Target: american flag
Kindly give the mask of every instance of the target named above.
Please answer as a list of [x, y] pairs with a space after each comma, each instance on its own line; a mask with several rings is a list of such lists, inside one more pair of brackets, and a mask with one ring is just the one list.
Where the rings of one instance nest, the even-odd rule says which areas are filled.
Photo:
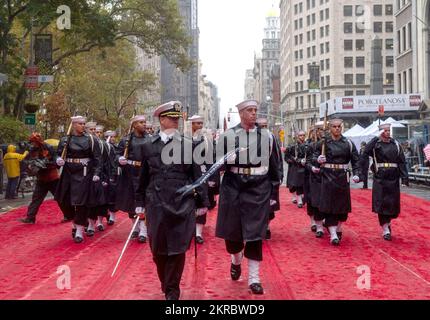
[[430, 144], [428, 144], [423, 150], [425, 154], [427, 160], [430, 161]]

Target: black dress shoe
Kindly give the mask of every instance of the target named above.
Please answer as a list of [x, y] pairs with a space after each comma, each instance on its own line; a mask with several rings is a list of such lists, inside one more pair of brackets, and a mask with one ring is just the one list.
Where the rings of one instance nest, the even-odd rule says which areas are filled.
[[337, 238], [336, 238], [332, 240], [331, 239], [331, 244], [334, 246], [339, 246], [340, 242], [341, 241]]
[[94, 236], [95, 233], [94, 230], [87, 230], [86, 233], [86, 235], [90, 237]]
[[133, 231], [132, 236], [131, 234], [131, 239], [136, 239], [138, 237], [139, 233], [138, 231]]
[[390, 233], [383, 235], [384, 240], [388, 241], [392, 241], [392, 238]]
[[28, 224], [33, 224], [35, 223], [35, 219], [33, 218], [25, 217], [27, 218], [23, 218], [19, 219], [20, 222]]
[[110, 225], [114, 225], [114, 221], [110, 220], [108, 220], [107, 225], [112, 226]]
[[98, 231], [104, 231], [105, 230], [103, 224], [102, 226], [101, 224], [97, 226]]
[[265, 239], [267, 240], [271, 239], [271, 231], [272, 230], [268, 229], [267, 228], [266, 233]]
[[298, 208], [303, 208], [303, 204], [298, 204]]
[[139, 236], [138, 238], [138, 242], [141, 243], [146, 243], [147, 238], [144, 236]]
[[316, 238], [322, 238], [324, 234], [323, 231], [317, 231], [316, 234]]
[[76, 236], [75, 238], [74, 236], [74, 241], [75, 243], [79, 243], [83, 242], [83, 238], [78, 236]]
[[263, 288], [260, 283], [254, 283], [249, 286], [253, 294], [263, 294], [264, 292]]
[[342, 236], [343, 232], [336, 232], [338, 237], [339, 241], [342, 240]]
[[69, 219], [65, 217], [61, 220], [61, 223], [66, 223], [72, 221], [72, 219]]
[[241, 265], [234, 265], [232, 262], [230, 271], [231, 279], [235, 281], [236, 281], [240, 278], [241, 274]]
[[201, 236], [197, 236], [196, 238], [196, 242], [199, 244], [203, 244], [204, 242], [203, 238]]
[[312, 225], [311, 227], [311, 231], [314, 232], [316, 232], [317, 228], [317, 226], [316, 225]]
[[76, 229], [72, 229], [72, 237], [74, 240], [76, 233]]

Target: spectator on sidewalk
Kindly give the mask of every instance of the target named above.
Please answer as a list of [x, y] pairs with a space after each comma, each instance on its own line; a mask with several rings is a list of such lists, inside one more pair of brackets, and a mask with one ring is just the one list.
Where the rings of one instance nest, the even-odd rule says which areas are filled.
[[17, 197], [16, 193], [18, 181], [20, 176], [20, 162], [28, 155], [28, 151], [26, 151], [22, 154], [16, 152], [16, 146], [12, 145], [8, 145], [7, 152], [3, 159], [4, 165], [8, 179], [8, 183], [7, 185], [5, 199], [14, 199]]
[[0, 148], [0, 194], [3, 194], [3, 158], [4, 154], [3, 156], [3, 151], [1, 147]]

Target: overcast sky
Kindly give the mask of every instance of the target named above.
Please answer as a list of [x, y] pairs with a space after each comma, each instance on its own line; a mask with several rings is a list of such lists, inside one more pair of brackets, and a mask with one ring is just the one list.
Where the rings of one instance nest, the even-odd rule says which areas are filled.
[[206, 79], [214, 83], [218, 88], [221, 101], [221, 120], [230, 107], [234, 109], [235, 105], [244, 99], [244, 82], [246, 69], [252, 69], [254, 61], [254, 52], [261, 51], [263, 34], [264, 36], [265, 18], [273, 5], [278, 9], [279, 0], [198, 0], [198, 21], [200, 32], [199, 55], [202, 62], [202, 74], [207, 75]]

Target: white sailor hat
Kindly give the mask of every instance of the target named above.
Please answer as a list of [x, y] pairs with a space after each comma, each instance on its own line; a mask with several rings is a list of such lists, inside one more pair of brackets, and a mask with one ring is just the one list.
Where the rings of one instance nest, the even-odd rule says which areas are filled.
[[97, 125], [96, 127], [96, 131], [100, 131], [103, 132], [104, 128], [105, 127], [101, 125]]
[[96, 128], [97, 124], [97, 123], [93, 121], [90, 121], [85, 124], [85, 128]]
[[146, 128], [152, 128], [153, 126], [153, 124], [149, 122], [146, 123]]
[[343, 120], [339, 118], [334, 118], [336, 119], [332, 119], [329, 121], [330, 125], [341, 125], [343, 124]]
[[315, 123], [314, 126], [316, 128], [323, 128], [324, 126], [324, 121], [319, 121]]
[[111, 137], [116, 136], [116, 132], [111, 130], [109, 130], [105, 132], [104, 135], [106, 137]]
[[165, 116], [177, 118], [182, 117], [182, 103], [179, 101], [171, 101], [157, 107], [154, 112], [153, 116], [156, 117], [161, 117]]
[[257, 124], [260, 125], [268, 125], [268, 122], [266, 118], [257, 118], [256, 121]]
[[79, 116], [72, 116], [71, 119], [72, 123], [81, 122], [86, 122], [87, 118], [86, 120], [86, 117], [81, 116], [77, 115]]
[[191, 122], [203, 122], [204, 120], [204, 118], [202, 116], [198, 115], [194, 115], [188, 119]]
[[132, 119], [131, 117], [130, 123], [132, 123], [140, 121], [146, 121], [146, 119], [144, 115], [138, 115], [134, 116]]
[[249, 107], [254, 107], [258, 108], [259, 104], [260, 103], [256, 100], [250, 99], [252, 100], [246, 100], [236, 105], [236, 107], [238, 110], [239, 111], [243, 110]]
[[379, 130], [391, 129], [389, 128], [391, 128], [391, 124], [389, 123], [384, 123], [386, 124], [381, 124], [378, 126]]

